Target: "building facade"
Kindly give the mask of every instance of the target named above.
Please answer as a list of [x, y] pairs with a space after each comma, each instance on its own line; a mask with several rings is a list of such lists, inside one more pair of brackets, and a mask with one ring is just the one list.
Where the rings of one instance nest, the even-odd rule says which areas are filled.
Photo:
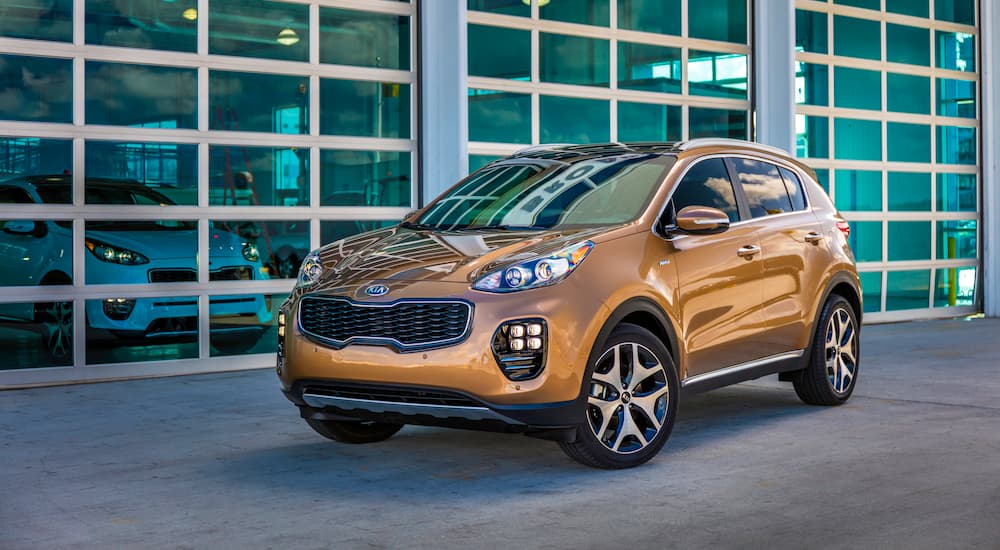
[[753, 139], [788, 149], [808, 163], [852, 226], [852, 240], [864, 283], [866, 320], [879, 321], [1000, 313], [1000, 259], [990, 246], [1000, 240], [997, 152], [997, 38], [1000, 9], [974, 0], [326, 0], [7, 0], [0, 5], [0, 342], [0, 386], [266, 367], [274, 360], [276, 308], [291, 288], [300, 259], [310, 250], [344, 236], [388, 225], [485, 163], [535, 143], [676, 140], [704, 137]]

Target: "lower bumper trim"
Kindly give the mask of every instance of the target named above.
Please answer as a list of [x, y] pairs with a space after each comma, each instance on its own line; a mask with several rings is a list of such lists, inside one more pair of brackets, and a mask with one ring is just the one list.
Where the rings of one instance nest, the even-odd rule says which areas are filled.
[[419, 403], [406, 403], [352, 398], [317, 394], [306, 391], [302, 395], [302, 400], [311, 407], [319, 408], [330, 407], [347, 411], [359, 410], [371, 413], [384, 413], [404, 415], [425, 415], [443, 419], [455, 418], [474, 421], [487, 420], [499, 421], [507, 424], [518, 425], [523, 423], [500, 414], [486, 407], [429, 404]]

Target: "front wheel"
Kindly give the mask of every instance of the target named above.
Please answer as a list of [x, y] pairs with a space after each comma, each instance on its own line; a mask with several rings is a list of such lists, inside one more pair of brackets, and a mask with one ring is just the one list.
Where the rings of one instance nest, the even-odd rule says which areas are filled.
[[369, 421], [339, 421], [306, 419], [307, 424], [320, 435], [342, 443], [359, 444], [379, 442], [387, 439], [396, 433], [402, 428], [403, 424], [384, 423]]
[[678, 380], [672, 357], [662, 342], [649, 331], [636, 325], [622, 324], [615, 329], [592, 365], [588, 365], [584, 390], [587, 396], [586, 415], [578, 429], [576, 442], [560, 444], [565, 453], [572, 458], [588, 466], [607, 469], [620, 469], [634, 467], [645, 463], [658, 453], [668, 438], [673, 426], [677, 410]]
[[796, 393], [803, 402], [814, 405], [840, 405], [847, 401], [855, 388], [859, 372], [860, 342], [857, 318], [853, 307], [844, 297], [835, 294], [830, 297], [826, 303], [813, 340], [808, 367], [799, 372], [793, 381]]

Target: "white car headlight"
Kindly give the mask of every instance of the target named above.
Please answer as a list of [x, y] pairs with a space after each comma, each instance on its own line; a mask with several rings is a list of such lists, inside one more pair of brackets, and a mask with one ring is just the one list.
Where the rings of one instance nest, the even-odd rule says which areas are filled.
[[567, 277], [585, 258], [590, 252], [594, 245], [591, 241], [585, 241], [565, 248], [552, 254], [517, 263], [491, 272], [480, 278], [473, 285], [474, 289], [483, 291], [500, 293], [517, 291], [555, 284]]
[[110, 245], [90, 239], [86, 239], [85, 244], [88, 250], [98, 259], [105, 262], [124, 265], [137, 265], [149, 263], [149, 259], [140, 253], [123, 248]]
[[296, 287], [305, 287], [313, 284], [318, 281], [323, 272], [324, 268], [319, 256], [316, 252], [310, 252], [302, 261], [298, 275]]

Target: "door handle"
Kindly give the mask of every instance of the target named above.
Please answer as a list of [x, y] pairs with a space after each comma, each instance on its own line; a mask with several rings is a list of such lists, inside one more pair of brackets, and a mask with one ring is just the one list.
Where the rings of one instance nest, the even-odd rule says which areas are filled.
[[748, 259], [752, 259], [752, 257], [761, 252], [761, 247], [754, 245], [749, 245], [741, 247], [737, 251], [737, 255]]
[[815, 232], [810, 232], [804, 237], [805, 242], [809, 243], [816, 244], [823, 240], [825, 236], [819, 233]]

